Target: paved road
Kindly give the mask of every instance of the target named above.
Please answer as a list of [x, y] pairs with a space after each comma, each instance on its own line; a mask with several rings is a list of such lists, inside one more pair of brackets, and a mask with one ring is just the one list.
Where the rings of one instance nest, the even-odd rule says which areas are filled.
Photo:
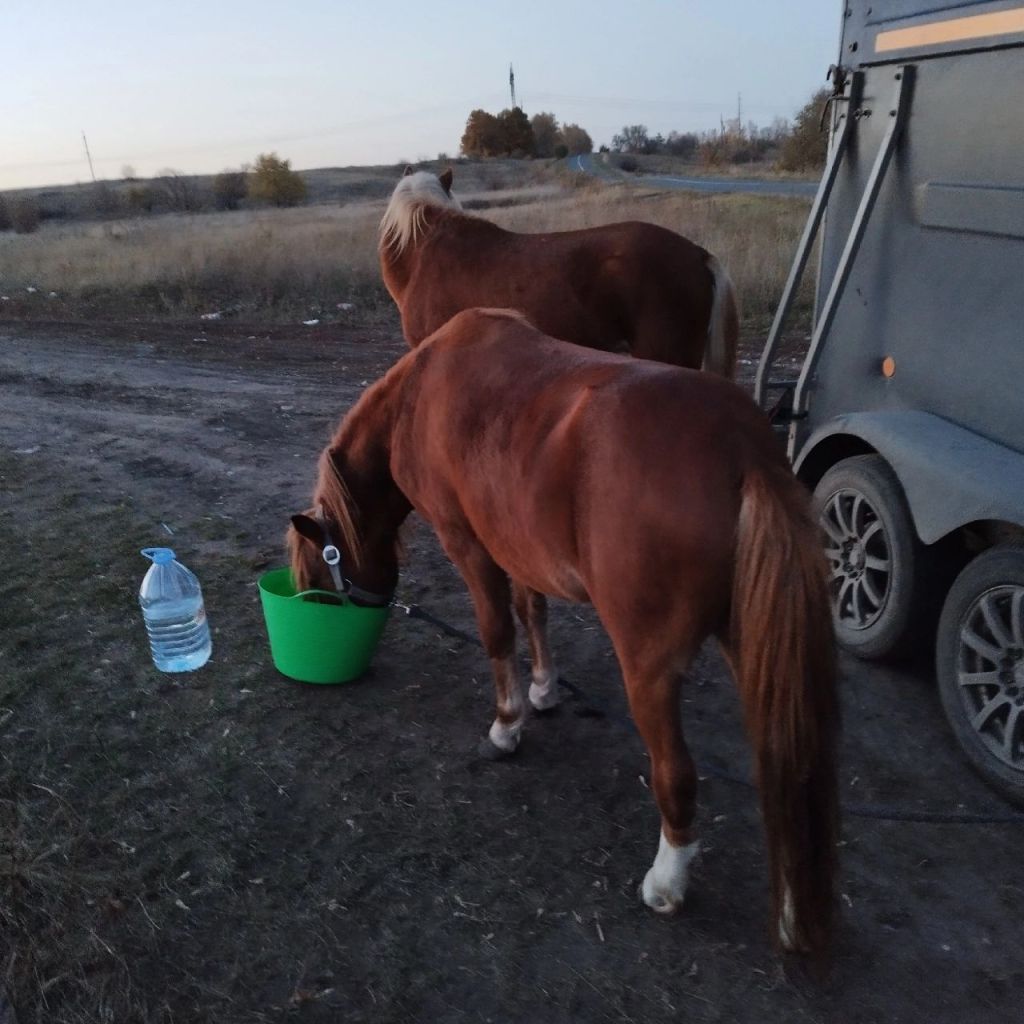
[[[636, 183], [674, 189], [710, 192], [740, 192], [762, 194], [813, 197], [817, 190], [818, 183], [781, 180], [770, 181], [723, 178], [688, 178], [646, 174], [634, 179]], [[604, 166], [591, 153], [570, 158], [569, 165], [575, 170], [607, 180], [623, 180], [621, 175]]]

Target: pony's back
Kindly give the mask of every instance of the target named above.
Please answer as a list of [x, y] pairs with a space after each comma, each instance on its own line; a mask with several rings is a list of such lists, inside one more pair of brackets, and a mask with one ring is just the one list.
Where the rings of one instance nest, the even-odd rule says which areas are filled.
[[[723, 564], [728, 561], [733, 537], [708, 510], [714, 506], [738, 516], [741, 479], [751, 461], [788, 469], [760, 410], [736, 385], [715, 375], [588, 349], [549, 338], [512, 311], [476, 309], [460, 313], [409, 355], [402, 415], [396, 425], [396, 480], [432, 504], [434, 491], [456, 489], [474, 528], [496, 545], [512, 548], [517, 523], [531, 523], [532, 538], [521, 541], [528, 547], [547, 543], [565, 555], [572, 546], [571, 534], [582, 520], [619, 521], [624, 530], [636, 516], [639, 496], [650, 521], [647, 536], [655, 527], [678, 540], [680, 523], [691, 522], [694, 543], [706, 543], [709, 526], [720, 539]], [[522, 481], [522, 486], [509, 488], [499, 505], [490, 500], [496, 478]], [[443, 455], [432, 470], [423, 456], [424, 446]], [[522, 561], [510, 552], [506, 569]]]
[[667, 228], [635, 221], [543, 234], [509, 232], [482, 218], [462, 213], [450, 189], [450, 173], [436, 177], [423, 171], [400, 180], [381, 222], [380, 260], [385, 284], [401, 311], [403, 332], [410, 345], [416, 345], [460, 311], [476, 307], [508, 306], [521, 310], [544, 334], [604, 351], [628, 351], [636, 357], [709, 370], [731, 378], [738, 336], [738, 321], [734, 289], [722, 265], [703, 248]]

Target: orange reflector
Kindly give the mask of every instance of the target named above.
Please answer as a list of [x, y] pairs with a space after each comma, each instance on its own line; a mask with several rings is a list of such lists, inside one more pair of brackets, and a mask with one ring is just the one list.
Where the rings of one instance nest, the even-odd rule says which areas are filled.
[[882, 361], [881, 367], [883, 375], [887, 378], [891, 378], [895, 375], [896, 365], [895, 359], [891, 356], [886, 356]]

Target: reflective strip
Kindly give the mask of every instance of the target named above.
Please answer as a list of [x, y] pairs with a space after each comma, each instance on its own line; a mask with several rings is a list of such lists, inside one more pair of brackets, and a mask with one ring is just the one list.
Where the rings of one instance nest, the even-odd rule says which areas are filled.
[[906, 28], [883, 31], [876, 36], [875, 45], [876, 53], [886, 52], [1024, 32], [1024, 7], [1005, 11], [959, 18], [924, 24]]

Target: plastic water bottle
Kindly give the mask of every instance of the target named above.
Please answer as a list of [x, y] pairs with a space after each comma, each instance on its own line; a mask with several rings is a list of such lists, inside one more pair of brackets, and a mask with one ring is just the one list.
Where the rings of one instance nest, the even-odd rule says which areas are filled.
[[146, 548], [140, 553], [152, 561], [140, 588], [139, 599], [149, 638], [154, 665], [160, 670], [168, 673], [191, 671], [203, 666], [211, 656], [212, 644], [200, 584], [195, 575], [176, 560], [174, 551], [168, 548]]

